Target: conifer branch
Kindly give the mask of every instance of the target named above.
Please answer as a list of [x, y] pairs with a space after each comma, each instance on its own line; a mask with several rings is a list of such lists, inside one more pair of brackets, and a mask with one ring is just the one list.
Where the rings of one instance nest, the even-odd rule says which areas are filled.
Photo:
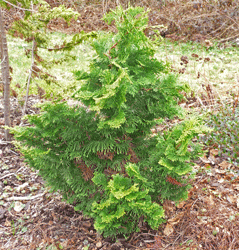
[[[108, 53], [110, 57], [111, 51], [114, 47], [115, 48], [122, 39], [123, 38], [119, 39], [119, 41], [117, 42], [110, 48]], [[129, 31], [124, 34], [125, 35], [126, 35], [130, 32]]]
[[10, 5], [15, 8], [25, 11], [33, 12], [37, 12], [36, 11], [32, 9], [32, 10], [19, 7], [19, 6], [13, 4], [6, 0], [1, 0], [4, 2]]

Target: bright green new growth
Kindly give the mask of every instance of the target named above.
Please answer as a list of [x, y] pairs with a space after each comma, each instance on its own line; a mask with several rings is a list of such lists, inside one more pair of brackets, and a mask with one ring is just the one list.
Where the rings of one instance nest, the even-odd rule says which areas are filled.
[[163, 208], [156, 203], [152, 203], [150, 194], [148, 195], [149, 191], [147, 188], [147, 179], [143, 178], [140, 173], [138, 167], [134, 164], [129, 163], [126, 167], [126, 171], [130, 178], [128, 178], [118, 174], [114, 175], [112, 180], [110, 180], [106, 186], [104, 181], [102, 184], [102, 179], [104, 179], [104, 175], [98, 174], [93, 178], [93, 182], [98, 185], [103, 185], [107, 199], [102, 199], [100, 203], [94, 202], [92, 205], [93, 216], [95, 219], [95, 229], [106, 236], [113, 235], [121, 233], [127, 235], [134, 227], [134, 230], [138, 230], [138, 222], [140, 217], [143, 216], [148, 223], [152, 228], [157, 229], [158, 225], [163, 222], [162, 218], [164, 214]]
[[161, 122], [166, 118], [172, 118], [183, 113], [176, 102], [183, 96], [179, 92], [184, 88], [176, 83], [176, 78], [170, 74], [168, 66], [157, 60], [154, 56], [156, 43], [147, 38], [143, 32], [147, 25], [147, 13], [140, 7], [124, 10], [120, 7], [106, 16], [106, 21], [110, 22], [114, 19], [118, 32], [114, 34], [103, 34], [91, 44], [98, 55], [92, 61], [89, 72], [76, 72], [76, 76], [81, 82], [81, 88], [74, 95], [87, 107], [70, 107], [65, 103], [47, 103], [42, 106], [42, 111], [40, 115], [27, 116], [32, 127], [21, 127], [13, 129], [21, 151], [31, 167], [38, 169], [39, 173], [54, 190], [60, 190], [68, 202], [74, 204], [76, 210], [81, 210], [86, 215], [95, 218], [95, 229], [106, 236], [127, 235], [132, 232], [138, 230], [139, 219], [147, 222], [149, 226], [155, 229], [163, 222], [164, 210], [157, 202], [167, 199], [178, 200], [187, 199], [187, 174], [192, 170], [190, 160], [198, 155], [200, 147], [191, 145], [191, 140], [199, 133], [205, 130], [198, 119], [192, 118], [177, 125], [171, 129], [152, 137], [151, 128], [157, 123]]

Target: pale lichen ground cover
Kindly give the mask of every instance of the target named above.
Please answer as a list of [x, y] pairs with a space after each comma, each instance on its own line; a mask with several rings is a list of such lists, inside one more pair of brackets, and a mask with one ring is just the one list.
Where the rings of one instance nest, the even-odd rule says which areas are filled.
[[[233, 93], [238, 93], [239, 81], [239, 46], [231, 44], [224, 45], [212, 44], [209, 46], [202, 44], [190, 42], [185, 43], [179, 42], [171, 42], [165, 39], [162, 43], [158, 50], [157, 57], [165, 61], [169, 61], [177, 74], [178, 72], [179, 81], [183, 83], [187, 83], [196, 94], [202, 93], [206, 94], [205, 91], [206, 86], [209, 84], [213, 90], [215, 98], [223, 100], [231, 99]], [[185, 64], [181, 59], [183, 56], [189, 62]]]
[[[203, 44], [189, 42], [185, 43], [181, 42], [174, 42], [164, 39], [159, 46], [156, 56], [160, 59], [171, 64], [172, 70], [177, 74], [180, 82], [188, 84], [193, 91], [197, 94], [201, 93], [205, 94], [205, 87], [209, 84], [213, 89], [215, 98], [223, 100], [227, 100], [231, 99], [232, 95], [238, 92], [239, 82], [239, 47], [236, 46], [211, 44], [209, 47]], [[40, 79], [34, 78], [31, 84], [31, 93], [37, 94], [37, 84], [45, 90], [49, 95], [53, 94], [57, 96], [68, 97], [71, 95], [79, 83], [76, 83], [73, 73], [74, 70], [87, 69], [92, 58], [95, 56], [88, 43], [86, 42], [77, 46], [71, 51], [65, 51], [51, 52], [43, 48], [39, 48], [39, 55], [44, 58], [48, 63], [52, 60], [61, 59], [67, 55], [70, 59], [61, 64], [57, 64], [48, 69], [48, 73], [55, 77], [58, 84], [46, 84], [44, 80]], [[11, 87], [16, 90], [21, 97], [25, 95], [26, 84], [31, 64], [31, 56], [26, 56], [26, 51], [31, 49], [31, 43], [27, 43], [19, 38], [13, 38], [8, 35], [8, 43], [10, 60], [10, 64], [13, 69]], [[54, 48], [55, 45], [60, 43], [64, 40], [70, 38], [70, 35], [59, 33], [51, 33], [51, 43], [49, 47]], [[16, 84], [20, 85], [21, 89], [15, 88]], [[182, 56], [186, 59], [183, 61], [181, 60]]]
[[[65, 97], [69, 96], [75, 88], [75, 79], [73, 73], [74, 70], [85, 69], [87, 68], [92, 57], [92, 51], [88, 43], [83, 43], [78, 45], [71, 51], [64, 51], [60, 50], [55, 52], [46, 50], [45, 48], [38, 48], [38, 55], [47, 61], [46, 62], [51, 66], [44, 69], [41, 65], [37, 65], [39, 68], [53, 76], [56, 81], [56, 83], [47, 84], [43, 79], [39, 78], [35, 78], [31, 81], [30, 94], [37, 94], [37, 85], [44, 89], [50, 97], [50, 95]], [[13, 70], [11, 86], [22, 98], [25, 94], [27, 81], [29, 74], [29, 70], [31, 66], [31, 54], [32, 44], [25, 42], [19, 38], [14, 38], [8, 35], [8, 44], [10, 64]], [[68, 39], [66, 38], [71, 36], [69, 35], [58, 33], [51, 33], [51, 39], [52, 43], [48, 45], [48, 48], [53, 48], [57, 44], [62, 44], [63, 40]], [[62, 63], [54, 64], [53, 60], [62, 60], [67, 56], [68, 59]], [[26, 55], [27, 50], [30, 50], [30, 54]], [[15, 86], [20, 84], [21, 88], [20, 89]]]

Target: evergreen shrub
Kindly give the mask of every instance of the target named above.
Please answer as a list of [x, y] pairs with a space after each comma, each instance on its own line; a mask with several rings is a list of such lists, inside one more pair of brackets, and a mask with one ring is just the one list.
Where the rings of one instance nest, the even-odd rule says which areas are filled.
[[72, 107], [63, 102], [53, 103], [45, 103], [42, 107], [40, 115], [32, 115], [27, 117], [31, 126], [12, 129], [19, 146], [20, 150], [31, 167], [38, 170], [40, 175], [46, 180], [47, 185], [51, 186], [53, 191], [60, 190], [65, 200], [74, 205], [76, 210], [82, 211], [86, 215], [95, 219], [95, 229], [106, 236], [127, 235], [138, 230], [139, 221], [146, 221], [150, 227], [156, 229], [163, 222], [164, 211], [160, 203], [165, 199], [179, 201], [187, 198], [187, 191], [189, 187], [187, 180], [191, 169], [191, 161], [200, 151], [200, 147], [191, 145], [191, 141], [198, 133], [202, 133], [205, 129], [197, 118], [191, 118], [182, 122], [168, 130], [153, 136], [150, 130], [165, 119], [171, 119], [177, 116], [183, 117], [183, 112], [176, 102], [183, 97], [180, 93], [185, 87], [177, 83], [175, 76], [170, 73], [169, 66], [155, 58], [157, 39], [151, 40], [145, 36], [144, 31], [148, 25], [147, 11], [139, 7], [125, 9], [119, 7], [105, 16], [105, 20], [109, 23], [114, 22], [118, 33], [101, 34], [92, 44], [96, 54], [92, 61], [88, 72], [75, 72], [80, 88], [76, 92], [74, 96], [82, 105]]

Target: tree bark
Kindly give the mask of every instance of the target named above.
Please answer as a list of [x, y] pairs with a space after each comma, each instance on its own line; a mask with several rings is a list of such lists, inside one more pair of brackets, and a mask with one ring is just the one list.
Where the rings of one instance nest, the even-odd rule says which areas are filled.
[[[27, 89], [26, 94], [25, 101], [22, 113], [22, 117], [23, 116], [25, 115], [28, 99], [29, 94], [29, 90], [32, 74], [34, 63], [34, 52], [36, 48], [35, 36], [34, 38], [33, 36], [32, 47], [32, 54], [31, 58], [32, 58], [31, 62], [31, 66], [28, 79], [27, 85]], [[33, 6], [32, 0], [31, 3], [32, 11], [34, 11]]]
[[23, 106], [22, 116], [24, 116], [26, 112], [26, 109], [29, 95], [29, 91], [30, 85], [32, 74], [34, 63], [34, 50], [36, 47], [36, 45], [34, 37], [33, 36], [32, 52], [32, 57], [31, 66], [28, 78], [27, 87], [26, 95], [25, 99], [24, 108]]
[[[4, 115], [5, 125], [10, 127], [11, 124], [10, 119], [10, 82], [11, 80], [9, 70], [9, 61], [8, 52], [7, 41], [6, 37], [5, 28], [2, 11], [1, 6], [0, 9], [0, 40], [1, 60], [1, 64], [2, 80], [4, 88]], [[6, 141], [10, 141], [10, 136], [9, 131], [8, 129], [5, 129], [5, 137]]]

